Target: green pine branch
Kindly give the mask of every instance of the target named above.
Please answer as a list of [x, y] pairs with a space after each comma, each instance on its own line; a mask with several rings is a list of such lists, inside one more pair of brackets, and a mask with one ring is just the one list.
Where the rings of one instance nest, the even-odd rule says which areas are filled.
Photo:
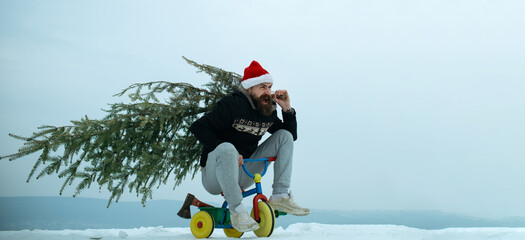
[[[14, 160], [38, 152], [40, 154], [29, 174], [27, 182], [36, 175], [36, 179], [49, 175], [56, 175], [64, 180], [60, 191], [61, 195], [66, 187], [76, 184], [75, 196], [95, 184], [101, 188], [105, 186], [112, 194], [108, 202], [108, 208], [113, 201], [117, 202], [124, 191], [135, 192], [138, 196], [142, 196], [142, 204], [152, 197], [153, 188], [166, 184], [170, 177], [175, 180], [174, 189], [189, 175], [193, 178], [198, 171], [201, 147], [189, 130], [190, 125], [204, 113], [210, 111], [219, 99], [235, 90], [240, 82], [241, 75], [211, 66], [199, 64], [184, 57], [183, 58], [191, 65], [211, 76], [211, 81], [199, 89], [187, 83], [175, 83], [160, 81], [133, 84], [114, 96], [120, 97], [128, 93], [131, 103], [112, 103], [105, 118], [93, 121], [86, 116], [78, 121], [71, 121], [72, 125], [59, 127], [44, 125], [29, 137], [24, 137], [13, 134], [8, 135], [25, 143], [16, 153], [0, 157]], [[160, 102], [158, 95], [168, 93], [170, 98]]]

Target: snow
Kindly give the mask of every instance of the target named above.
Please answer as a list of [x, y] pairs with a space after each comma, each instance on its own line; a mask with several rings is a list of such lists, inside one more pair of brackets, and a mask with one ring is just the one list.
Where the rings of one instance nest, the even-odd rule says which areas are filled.
[[[451, 228], [439, 230], [425, 230], [394, 225], [335, 225], [312, 223], [299, 223], [291, 225], [284, 230], [282, 227], [276, 228], [271, 238], [283, 240], [294, 239], [308, 240], [311, 239], [338, 239], [367, 240], [371, 239], [378, 240], [388, 239], [395, 240], [399, 239], [408, 240], [414, 239], [437, 240], [448, 240], [453, 239], [470, 240], [499, 239], [512, 240], [525, 239], [525, 228]], [[189, 228], [142, 227], [133, 229], [98, 229], [76, 230], [34, 230], [12, 231], [0, 231], [0, 240], [33, 240], [74, 240], [84, 239], [119, 240], [128, 239], [139, 240], [143, 239], [166, 240], [194, 239]], [[215, 230], [210, 239], [228, 239], [220, 228]], [[248, 232], [241, 239], [253, 239], [257, 238], [252, 232]]]

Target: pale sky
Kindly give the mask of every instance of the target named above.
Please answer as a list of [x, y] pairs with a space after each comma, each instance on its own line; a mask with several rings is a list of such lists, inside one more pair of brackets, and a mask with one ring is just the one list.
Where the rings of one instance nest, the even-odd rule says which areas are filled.
[[[299, 204], [315, 209], [366, 210], [434, 210], [492, 218], [525, 215], [525, 93], [525, 3], [521, 1], [152, 1], [19, 1], [0, 1], [0, 155], [6, 155], [16, 151], [23, 143], [7, 136], [9, 132], [28, 137], [40, 125], [63, 125], [87, 115], [91, 118], [102, 118], [107, 104], [127, 100], [111, 97], [133, 83], [162, 80], [189, 83], [199, 86], [209, 79], [186, 63], [181, 56], [242, 74], [252, 60], [257, 60], [274, 77], [274, 89], [287, 89], [297, 113], [299, 138], [296, 142], [292, 190]], [[56, 175], [25, 182], [38, 154], [12, 161], [0, 160], [0, 196], [57, 196], [62, 182]], [[153, 192], [154, 199], [183, 199], [188, 191], [205, 201], [220, 202], [222, 197], [207, 194], [201, 185], [200, 175], [172, 191], [173, 181]], [[109, 198], [108, 192], [94, 188], [81, 193], [80, 197]], [[265, 194], [271, 193], [271, 174], [263, 178]], [[122, 199], [140, 201], [133, 193]], [[74, 192], [73, 185], [64, 195], [71, 196]]]

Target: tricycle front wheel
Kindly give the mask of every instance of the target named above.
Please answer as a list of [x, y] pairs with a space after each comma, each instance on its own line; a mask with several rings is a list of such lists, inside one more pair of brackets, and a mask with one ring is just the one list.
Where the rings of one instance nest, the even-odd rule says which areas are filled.
[[[254, 233], [259, 237], [269, 237], [273, 232], [275, 225], [275, 217], [274, 212], [270, 205], [268, 203], [261, 201], [258, 202], [259, 216], [260, 217], [259, 224], [259, 229], [255, 230]], [[254, 210], [253, 208], [251, 212], [251, 217], [255, 219]]]

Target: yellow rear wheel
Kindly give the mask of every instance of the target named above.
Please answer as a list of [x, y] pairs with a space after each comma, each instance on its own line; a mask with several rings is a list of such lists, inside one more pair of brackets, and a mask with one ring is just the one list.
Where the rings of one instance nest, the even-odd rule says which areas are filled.
[[192, 218], [190, 224], [190, 228], [193, 235], [197, 238], [207, 238], [213, 233], [214, 227], [214, 220], [213, 218], [208, 212], [204, 211], [198, 211]]
[[[259, 224], [259, 229], [255, 230], [254, 233], [259, 237], [269, 237], [273, 232], [275, 225], [275, 217], [274, 212], [270, 205], [266, 202], [260, 201], [258, 203], [259, 215], [260, 219]], [[251, 212], [251, 217], [255, 219], [254, 210], [253, 208]]]
[[233, 228], [225, 228], [223, 229], [226, 236], [229, 237], [236, 238], [240, 238], [243, 234], [243, 232], [239, 232], [239, 231]]

